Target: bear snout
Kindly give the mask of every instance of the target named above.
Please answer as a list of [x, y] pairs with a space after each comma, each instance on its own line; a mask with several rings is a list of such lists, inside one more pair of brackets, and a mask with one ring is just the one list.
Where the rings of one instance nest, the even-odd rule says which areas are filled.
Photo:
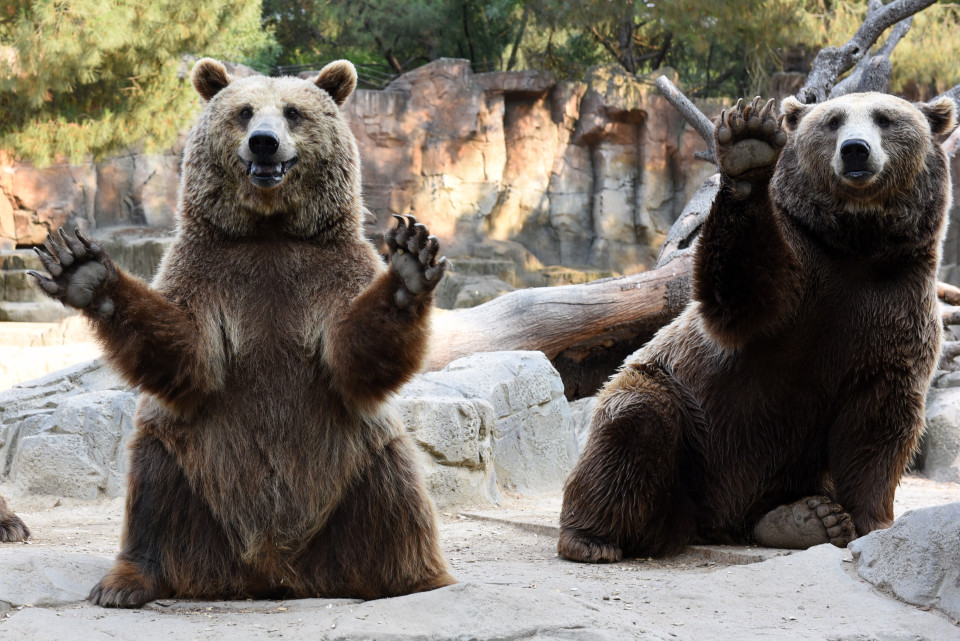
[[868, 162], [870, 155], [870, 147], [868, 143], [861, 139], [851, 139], [843, 142], [840, 148], [840, 153], [845, 175], [852, 173], [865, 172], [872, 173], [868, 166]]
[[276, 153], [280, 145], [280, 141], [278, 137], [274, 132], [267, 130], [256, 130], [248, 137], [248, 145], [252, 153], [259, 159], [266, 159], [272, 156]]

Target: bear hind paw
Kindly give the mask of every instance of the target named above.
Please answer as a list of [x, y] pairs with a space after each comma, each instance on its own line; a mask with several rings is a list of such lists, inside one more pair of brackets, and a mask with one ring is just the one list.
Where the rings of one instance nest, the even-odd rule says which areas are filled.
[[27, 540], [30, 535], [30, 531], [21, 519], [14, 514], [10, 514], [0, 519], [0, 542], [4, 543], [13, 542], [22, 542]]
[[119, 561], [97, 585], [90, 592], [88, 599], [92, 604], [110, 608], [137, 608], [149, 602], [161, 597], [155, 581], [150, 579], [143, 574], [136, 565], [128, 561]]
[[753, 538], [758, 544], [768, 547], [775, 547], [793, 549], [806, 549], [815, 545], [830, 543], [838, 547], [844, 547], [851, 541], [857, 538], [857, 532], [852, 519], [839, 504], [824, 496], [811, 496], [787, 505], [782, 505], [763, 516], [753, 529]]
[[558, 552], [563, 557], [575, 561], [586, 563], [610, 563], [622, 561], [623, 555], [622, 549], [599, 538], [571, 529], [562, 529], [558, 541]]

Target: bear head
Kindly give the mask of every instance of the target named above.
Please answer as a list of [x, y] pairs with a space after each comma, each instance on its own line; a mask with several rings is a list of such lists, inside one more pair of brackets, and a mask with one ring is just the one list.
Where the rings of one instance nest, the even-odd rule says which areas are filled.
[[856, 200], [871, 200], [889, 195], [891, 189], [910, 189], [911, 179], [924, 168], [926, 155], [931, 146], [933, 137], [949, 132], [956, 124], [956, 107], [951, 99], [944, 97], [929, 103], [913, 104], [894, 96], [880, 93], [860, 93], [847, 95], [818, 104], [804, 105], [791, 96], [783, 101], [784, 124], [801, 161], [801, 168], [822, 187]]
[[956, 122], [956, 105], [946, 97], [926, 103], [914, 103], [883, 93], [850, 94], [817, 104], [805, 105], [791, 97], [782, 101], [783, 127], [788, 131], [788, 141], [777, 164], [770, 188], [771, 197], [780, 209], [827, 244], [862, 255], [891, 255], [912, 246], [924, 246], [944, 232], [944, 209], [949, 206], [950, 180], [946, 157], [935, 138], [952, 130]]
[[333, 229], [355, 228], [362, 223], [359, 153], [353, 136], [339, 109], [356, 87], [357, 75], [352, 63], [342, 60], [327, 64], [316, 77], [308, 80], [291, 77], [232, 77], [220, 62], [207, 58], [197, 61], [190, 76], [193, 87], [207, 103], [187, 141], [184, 157], [180, 210], [185, 223], [198, 218], [232, 236], [254, 235], [268, 228], [298, 237], [315, 237]]

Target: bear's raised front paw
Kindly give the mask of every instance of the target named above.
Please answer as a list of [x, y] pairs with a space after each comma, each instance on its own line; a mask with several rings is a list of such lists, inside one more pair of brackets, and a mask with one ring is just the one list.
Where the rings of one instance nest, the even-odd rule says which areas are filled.
[[760, 96], [745, 106], [741, 98], [731, 110], [723, 110], [715, 122], [716, 151], [722, 173], [733, 180], [736, 196], [741, 199], [750, 196], [752, 185], [769, 180], [781, 152], [787, 141], [787, 134], [782, 128], [783, 116], [777, 117], [774, 108], [775, 101], [771, 99], [760, 109]]
[[436, 258], [439, 248], [438, 238], [430, 235], [426, 227], [418, 222], [415, 217], [394, 215], [397, 220], [397, 226], [386, 233], [385, 241], [390, 251], [390, 268], [400, 277], [402, 284], [395, 294], [395, 301], [398, 307], [407, 308], [418, 302], [434, 290], [449, 265], [446, 257]]
[[753, 539], [762, 546], [796, 549], [806, 549], [815, 545], [830, 543], [838, 547], [844, 547], [851, 541], [857, 538], [856, 529], [851, 518], [838, 503], [825, 496], [815, 496], [805, 498], [788, 505], [782, 505], [768, 513], [758, 522], [753, 531]]
[[30, 531], [21, 519], [12, 513], [7, 513], [0, 516], [0, 542], [4, 543], [11, 542], [22, 542], [27, 540], [30, 535]]
[[586, 563], [608, 563], [619, 562], [623, 556], [621, 549], [599, 538], [584, 534], [578, 530], [565, 528], [561, 530], [558, 540], [558, 553], [563, 557], [575, 561]]
[[[37, 281], [41, 289], [50, 296], [66, 305], [79, 309], [85, 309], [94, 302], [96, 293], [102, 284], [117, 277], [116, 268], [98, 243], [87, 239], [76, 229], [73, 238], [61, 228], [57, 231], [62, 242], [57, 242], [49, 234], [44, 244], [44, 249], [34, 248], [50, 275], [47, 277], [35, 271], [29, 272]], [[109, 317], [113, 311], [113, 303], [107, 296], [96, 300], [96, 312], [105, 317]]]

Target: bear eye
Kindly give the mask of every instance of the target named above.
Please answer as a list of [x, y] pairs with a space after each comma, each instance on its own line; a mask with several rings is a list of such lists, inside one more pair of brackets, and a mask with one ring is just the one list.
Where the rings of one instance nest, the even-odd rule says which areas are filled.
[[891, 119], [887, 116], [882, 114], [878, 114], [875, 118], [876, 125], [881, 128], [885, 129], [890, 127], [892, 123]]
[[301, 115], [299, 111], [294, 107], [289, 107], [289, 106], [284, 109], [284, 114], [287, 119], [294, 122], [300, 119]]
[[834, 116], [828, 123], [829, 128], [835, 131], [839, 129], [841, 124], [840, 117]]
[[249, 107], [244, 107], [239, 113], [239, 117], [243, 120], [250, 120], [253, 115], [253, 110]]

